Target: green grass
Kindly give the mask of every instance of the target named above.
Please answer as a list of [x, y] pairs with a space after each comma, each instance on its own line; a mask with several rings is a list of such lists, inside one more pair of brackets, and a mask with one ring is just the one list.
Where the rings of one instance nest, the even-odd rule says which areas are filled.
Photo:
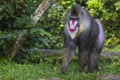
[[100, 70], [98, 71], [96, 71], [92, 73], [86, 73], [86, 70], [84, 70], [84, 71], [80, 73], [77, 69], [78, 69], [78, 65], [76, 60], [72, 60], [72, 61], [69, 66], [68, 72], [65, 75], [61, 74], [61, 64], [59, 59], [56, 63], [56, 64], [53, 65], [52, 63], [48, 61], [39, 63], [40, 64], [29, 64], [31, 63], [19, 64], [14, 62], [10, 62], [6, 60], [1, 60], [0, 63], [0, 80], [37, 80], [49, 78], [59, 78], [61, 80], [96, 80], [96, 78], [98, 75], [105, 74], [112, 74], [120, 76], [120, 57], [110, 57], [104, 58], [106, 57], [101, 57], [99, 60]]
[[111, 48], [104, 48], [103, 51], [110, 52], [120, 52], [120, 45], [116, 45], [115, 47]]

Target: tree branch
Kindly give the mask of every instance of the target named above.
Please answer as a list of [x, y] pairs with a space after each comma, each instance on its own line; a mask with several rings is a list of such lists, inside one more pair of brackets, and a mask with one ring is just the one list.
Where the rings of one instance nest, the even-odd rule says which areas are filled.
[[[28, 53], [32, 53], [35, 54], [33, 53], [38, 54], [43, 54], [44, 56], [55, 55], [62, 55], [63, 54], [63, 50], [61, 49], [62, 50], [50, 49], [44, 49], [35, 48], [27, 50], [22, 50]], [[120, 52], [101, 52], [101, 56], [120, 56]], [[75, 53], [76, 57], [78, 54], [79, 53]]]
[[31, 16], [32, 21], [33, 19], [33, 21], [35, 25], [38, 21], [40, 19], [47, 9], [51, 8], [49, 7], [57, 0], [44, 0], [38, 7], [35, 11]]

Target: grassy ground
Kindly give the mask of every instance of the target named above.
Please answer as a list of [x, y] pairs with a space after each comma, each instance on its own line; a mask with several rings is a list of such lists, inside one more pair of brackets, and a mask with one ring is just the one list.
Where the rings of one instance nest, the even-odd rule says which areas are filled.
[[4, 60], [4, 59], [0, 61], [0, 80], [37, 80], [49, 78], [59, 78], [61, 80], [96, 80], [96, 77], [103, 74], [110, 74], [120, 76], [120, 57], [100, 57], [99, 61], [100, 69], [99, 71], [95, 71], [94, 73], [86, 73], [86, 70], [84, 70], [84, 71], [80, 73], [77, 69], [78, 69], [78, 65], [76, 60], [74, 58], [72, 61], [69, 66], [69, 69], [66, 75], [61, 74], [61, 65], [60, 61], [62, 60], [57, 60], [54, 65], [51, 61], [42, 62], [38, 64], [24, 63], [26, 64], [19, 64], [14, 62], [10, 62], [6, 60]]
[[111, 48], [106, 48], [106, 46], [103, 50], [103, 51], [110, 52], [120, 52], [120, 45], [116, 45], [115, 47]]

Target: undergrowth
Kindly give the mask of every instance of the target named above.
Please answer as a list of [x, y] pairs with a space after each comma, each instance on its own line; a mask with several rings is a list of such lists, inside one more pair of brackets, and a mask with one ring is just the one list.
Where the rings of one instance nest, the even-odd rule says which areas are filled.
[[108, 48], [104, 48], [103, 51], [108, 52], [120, 52], [120, 44], [119, 44], [114, 47]]
[[86, 73], [86, 69], [82, 72], [78, 72], [78, 64], [76, 59], [72, 59], [71, 64], [70, 62], [69, 68], [66, 74], [65, 75], [61, 74], [61, 60], [57, 60], [56, 58], [56, 62], [49, 61], [49, 58], [48, 61], [38, 63], [38, 64], [29, 63], [27, 62], [23, 64], [8, 61], [5, 59], [0, 60], [0, 80], [37, 80], [44, 79], [55, 78], [59, 78], [61, 80], [96, 80], [97, 76], [104, 74], [111, 74], [120, 76], [120, 57], [100, 57], [99, 62], [99, 69], [101, 70], [97, 71], [96, 71], [92, 73]]

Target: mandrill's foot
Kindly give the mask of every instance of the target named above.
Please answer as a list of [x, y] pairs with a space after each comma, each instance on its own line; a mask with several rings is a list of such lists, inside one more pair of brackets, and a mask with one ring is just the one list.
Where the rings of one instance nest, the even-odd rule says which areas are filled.
[[67, 70], [67, 67], [62, 67], [62, 68], [61, 72], [62, 70], [62, 74], [65, 74]]
[[87, 72], [91, 73], [95, 71], [98, 71], [99, 69], [98, 65], [94, 66], [96, 67], [91, 66], [93, 67], [88, 67], [88, 68]]

